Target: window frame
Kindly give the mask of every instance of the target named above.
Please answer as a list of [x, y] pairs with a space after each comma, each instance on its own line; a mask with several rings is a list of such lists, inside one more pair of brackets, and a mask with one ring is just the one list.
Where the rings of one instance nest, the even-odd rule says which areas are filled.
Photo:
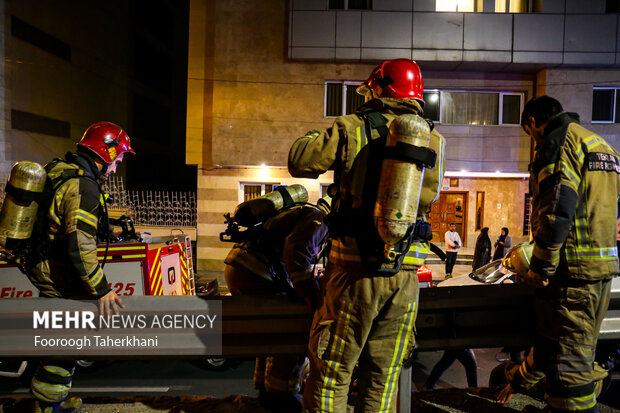
[[[496, 90], [461, 89], [444, 89], [434, 88], [430, 89], [425, 89], [424, 93], [438, 92], [439, 103], [438, 107], [439, 119], [433, 121], [439, 124], [450, 125], [485, 126], [519, 126], [519, 122], [515, 123], [503, 123], [503, 104], [505, 96], [519, 96], [520, 100], [519, 109], [517, 118], [519, 118], [525, 104], [525, 92], [520, 91]], [[450, 123], [443, 123], [442, 118], [442, 102], [444, 101], [443, 92], [448, 93], [478, 93], [497, 94], [498, 123], [489, 125], [456, 124]], [[348, 86], [357, 88], [364, 81], [338, 80], [325, 80], [324, 85], [323, 118], [336, 118], [347, 114], [346, 109], [347, 102], [346, 95]], [[342, 101], [339, 115], [327, 115], [328, 91], [328, 84], [339, 84], [342, 86], [340, 90]]]
[[[519, 126], [519, 123], [503, 123], [503, 104], [504, 96], [508, 95], [512, 96], [516, 95], [520, 97], [519, 116], [522, 112], [524, 107], [525, 93], [526, 92], [492, 90], [477, 90], [473, 89], [469, 90], [463, 89], [440, 89], [435, 88], [431, 89], [425, 89], [423, 93], [439, 92], [439, 120], [433, 121], [439, 124], [450, 125], [484, 126]], [[498, 94], [498, 124], [486, 125], [459, 124], [445, 123], [442, 122], [442, 103], [444, 100], [442, 95], [444, 92], [451, 93], [485, 93]]]
[[256, 186], [261, 185], [261, 194], [258, 196], [262, 196], [272, 191], [266, 192], [266, 186], [271, 184], [272, 189], [282, 184], [278, 182], [270, 182], [260, 181], [256, 182], [250, 181], [243, 181], [239, 183], [239, 192], [238, 199], [239, 203], [245, 202], [245, 186]]
[[616, 119], [617, 102], [618, 96], [618, 91], [620, 90], [620, 86], [593, 86], [592, 104], [592, 108], [591, 113], [594, 109], [594, 90], [601, 90], [614, 91], [612, 102], [612, 119], [608, 121], [606, 120], [597, 120], [591, 119], [592, 124], [611, 124], [620, 123], [620, 119]]
[[[338, 80], [324, 80], [324, 91], [323, 114], [323, 118], [329, 118], [334, 119], [340, 116], [347, 115], [346, 110], [347, 100], [346, 98], [347, 88], [353, 86], [356, 88], [364, 81]], [[327, 115], [328, 89], [327, 84], [341, 84], [341, 88], [340, 91], [342, 99], [341, 109], [340, 114], [336, 115]]]

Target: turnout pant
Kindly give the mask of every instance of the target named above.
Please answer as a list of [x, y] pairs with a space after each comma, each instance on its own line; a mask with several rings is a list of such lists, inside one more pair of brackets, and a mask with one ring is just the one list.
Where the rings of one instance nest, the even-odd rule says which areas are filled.
[[409, 356], [415, 343], [414, 326], [417, 313], [418, 281], [415, 272], [402, 271], [396, 274], [386, 274], [366, 270], [360, 262], [335, 263], [331, 256], [322, 286], [322, 296], [312, 324], [309, 346], [310, 370], [304, 393], [304, 408], [309, 412], [347, 412], [347, 398], [353, 370], [359, 360], [358, 390], [360, 396], [355, 407], [355, 412], [395, 412], [398, 380], [402, 364]]
[[[255, 364], [254, 383], [255, 388], [260, 390], [264, 389], [269, 393], [277, 395], [292, 394], [298, 393], [301, 370], [305, 357], [289, 356], [274, 356], [270, 357], [258, 357]], [[277, 295], [278, 291], [273, 282], [252, 273], [241, 267], [227, 265], [225, 269], [225, 279], [232, 295], [244, 295], [268, 297]]]
[[31, 392], [34, 397], [39, 400], [50, 403], [60, 402], [66, 399], [71, 388], [72, 380], [76, 364], [75, 360], [51, 360], [49, 361], [41, 361], [31, 381]]
[[546, 378], [546, 400], [552, 412], [580, 412], [591, 413], [598, 412], [595, 390], [595, 380], [601, 378], [594, 366], [595, 352], [600, 327], [609, 304], [610, 296], [611, 280], [589, 281], [571, 279], [558, 274], [550, 280], [549, 286], [536, 290], [537, 334], [533, 350], [533, 366], [526, 359], [519, 371], [523, 385], [528, 388], [544, 377]]

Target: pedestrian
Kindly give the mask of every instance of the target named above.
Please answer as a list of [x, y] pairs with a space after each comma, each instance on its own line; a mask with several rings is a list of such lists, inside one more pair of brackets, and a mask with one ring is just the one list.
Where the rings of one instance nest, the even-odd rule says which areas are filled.
[[472, 267], [474, 271], [479, 268], [485, 265], [490, 261], [491, 247], [491, 241], [488, 234], [489, 228], [487, 227], [483, 227], [477, 239], [474, 250], [474, 255]]
[[493, 255], [493, 261], [500, 259], [503, 259], [510, 249], [512, 245], [512, 241], [508, 228], [504, 227], [501, 229], [501, 233], [498, 237], [495, 243], [495, 251]]
[[[312, 323], [309, 346], [310, 372], [304, 392], [304, 408], [309, 412], [345, 412], [352, 373], [359, 360], [358, 397], [355, 412], [395, 411], [398, 378], [401, 368], [414, 346], [414, 324], [417, 313], [418, 280], [408, 272], [398, 271], [405, 253], [422, 263], [429, 250], [428, 241], [433, 237], [424, 215], [438, 195], [444, 168], [443, 157], [444, 139], [433, 129], [430, 134], [430, 147], [438, 155], [434, 167], [425, 168], [417, 213], [418, 222], [411, 230], [411, 249], [407, 240], [399, 242], [394, 260], [386, 259], [384, 242], [380, 240], [373, 219], [378, 184], [384, 157], [389, 156], [385, 150], [388, 128], [398, 116], [405, 115], [402, 119], [417, 119], [413, 115], [422, 115], [423, 97], [423, 82], [419, 66], [409, 58], [385, 61], [372, 71], [367, 81], [358, 88], [358, 93], [363, 94], [366, 101], [355, 113], [337, 118], [331, 128], [311, 131], [295, 141], [289, 153], [288, 170], [294, 177], [315, 178], [333, 168], [337, 190], [330, 222], [331, 247], [318, 308]], [[430, 155], [427, 147], [411, 147], [420, 155]], [[423, 165], [420, 159], [409, 161]]]
[[449, 231], [446, 232], [444, 236], [445, 240], [446, 250], [445, 275], [445, 279], [448, 279], [452, 277], [453, 268], [456, 262], [458, 249], [462, 246], [462, 242], [459, 235], [456, 231], [456, 227], [455, 223], [449, 223]]
[[[244, 295], [264, 297], [283, 295], [298, 297], [305, 300], [311, 309], [315, 309], [318, 296], [318, 285], [314, 277], [313, 268], [327, 236], [327, 226], [322, 222], [329, 209], [329, 203], [319, 202], [323, 209], [309, 204], [299, 205], [283, 210], [265, 221], [259, 233], [241, 242], [235, 244], [226, 258], [225, 277], [227, 285], [232, 295]], [[272, 412], [293, 413], [302, 411], [302, 403], [296, 396], [299, 391], [301, 369], [305, 359], [305, 356], [272, 356], [256, 358], [254, 378], [254, 386], [259, 392], [261, 406]]]
[[[49, 245], [49, 254], [39, 261], [28, 264], [27, 274], [31, 282], [39, 289], [41, 297], [98, 300], [100, 315], [107, 316], [119, 313], [118, 306], [123, 307], [122, 299], [110, 288], [97, 257], [96, 234], [99, 220], [104, 214], [103, 195], [100, 185], [106, 178], [115, 173], [126, 153], [134, 154], [129, 137], [119, 126], [108, 122], [98, 122], [88, 128], [77, 145], [77, 153], [67, 153], [64, 160], [56, 159], [46, 166], [47, 174], [53, 185], [59, 185], [54, 194], [52, 204], [48, 211], [44, 237]], [[76, 397], [67, 399], [72, 383], [72, 378], [76, 364], [75, 360], [43, 360], [32, 378], [30, 391], [35, 398], [33, 412], [38, 413], [66, 413], [79, 411], [82, 401]]]
[[529, 270], [524, 279], [525, 283], [538, 287], [535, 294], [537, 322], [533, 351], [498, 397], [499, 402], [507, 402], [514, 392], [530, 387], [546, 376], [546, 400], [551, 412], [598, 412], [595, 388], [594, 354], [601, 323], [609, 304], [611, 279], [619, 273], [615, 226], [620, 189], [618, 152], [599, 136], [581, 126], [577, 114], [564, 112], [560, 102], [548, 95], [531, 99], [522, 111], [521, 126], [536, 142], [536, 155], [530, 166], [530, 188], [532, 196], [531, 226], [534, 243]]
[[462, 364], [465, 369], [468, 387], [478, 387], [477, 372], [477, 365], [475, 355], [472, 349], [451, 349], [449, 350], [445, 350], [441, 359], [436, 363], [424, 384], [424, 390], [434, 390], [437, 383], [444, 372], [457, 360]]

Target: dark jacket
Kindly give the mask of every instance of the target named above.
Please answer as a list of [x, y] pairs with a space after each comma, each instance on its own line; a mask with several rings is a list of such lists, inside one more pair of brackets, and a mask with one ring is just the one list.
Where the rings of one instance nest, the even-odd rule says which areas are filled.
[[477, 239], [475, 246], [473, 263], [472, 267], [474, 271], [475, 270], [480, 267], [490, 262], [491, 252], [491, 241], [488, 235], [488, 232], [481, 232]]

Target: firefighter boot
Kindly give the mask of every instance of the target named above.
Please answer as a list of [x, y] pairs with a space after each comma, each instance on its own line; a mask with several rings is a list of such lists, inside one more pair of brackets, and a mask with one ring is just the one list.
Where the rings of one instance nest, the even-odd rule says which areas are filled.
[[82, 400], [77, 397], [72, 397], [60, 402], [54, 403], [50, 403], [38, 400], [34, 401], [33, 413], [78, 413], [82, 406]]

